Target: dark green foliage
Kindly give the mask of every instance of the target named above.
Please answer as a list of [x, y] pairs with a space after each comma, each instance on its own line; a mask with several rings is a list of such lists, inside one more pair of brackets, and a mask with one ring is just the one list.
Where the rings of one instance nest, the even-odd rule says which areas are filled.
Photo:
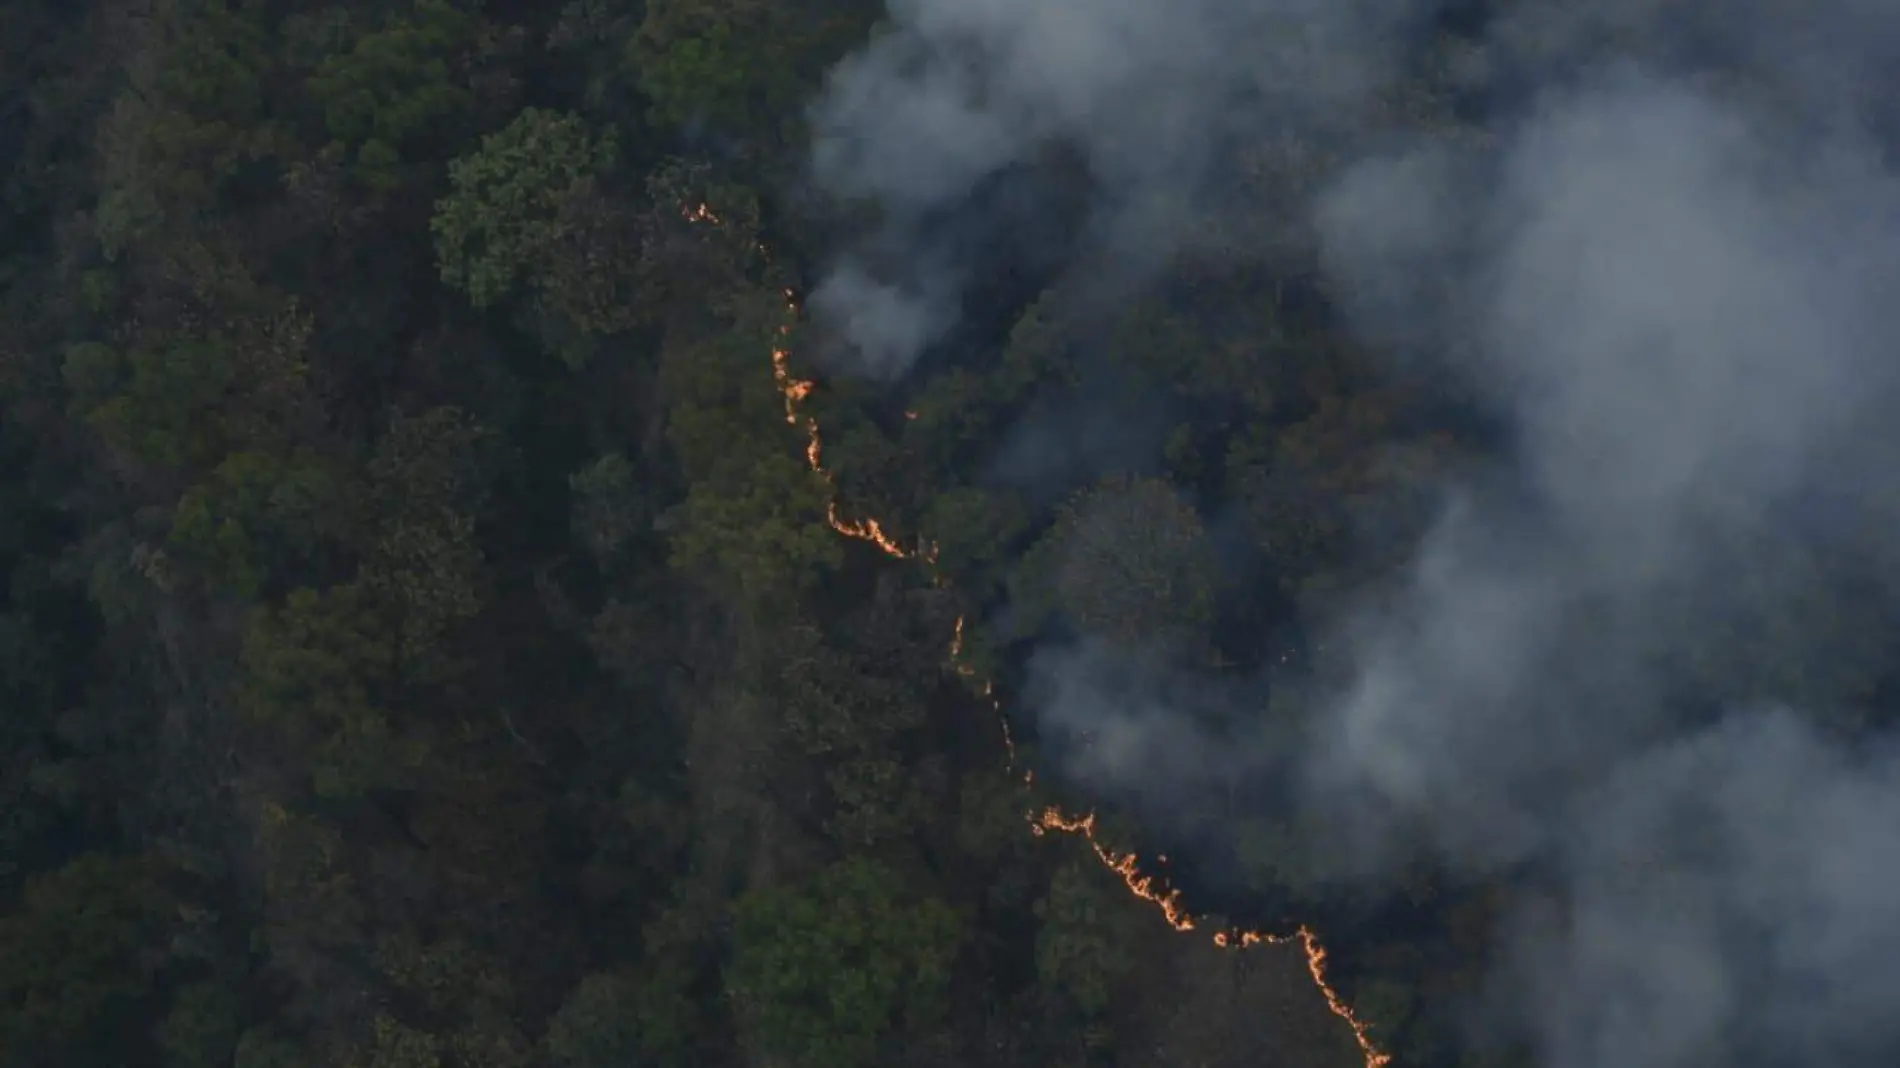
[[652, 105], [654, 119], [660, 123], [706, 125], [763, 142], [754, 151], [777, 144], [792, 133], [800, 116], [795, 102], [808, 98], [823, 70], [868, 28], [872, 10], [860, 3], [810, 4], [764, 0], [653, 0], [645, 5], [645, 19], [629, 43], [627, 59]]
[[464, 291], [477, 308], [493, 304], [508, 292], [520, 274], [546, 275], [546, 265], [564, 236], [565, 204], [580, 194], [579, 183], [605, 169], [613, 159], [612, 138], [594, 141], [579, 118], [528, 109], [502, 130], [483, 139], [480, 152], [450, 162], [450, 195], [439, 202], [432, 223], [444, 282]]
[[143, 1006], [156, 996], [150, 980], [163, 960], [169, 907], [154, 865], [142, 859], [89, 854], [28, 881], [18, 910], [0, 919], [0, 1062], [12, 1067], [52, 1062], [82, 1066], [112, 1064], [138, 1046], [135, 1031]]
[[560, 1068], [625, 1068], [682, 1063], [691, 1037], [693, 1007], [678, 971], [661, 969], [638, 979], [614, 973], [590, 973], [579, 982], [550, 1020], [544, 1044], [548, 1054]]
[[324, 154], [346, 164], [351, 174], [373, 190], [391, 190], [403, 181], [405, 153], [432, 135], [441, 136], [467, 115], [474, 105], [467, 68], [482, 28], [479, 18], [455, 0], [414, 0], [407, 10], [386, 15], [380, 24], [355, 36], [347, 47], [318, 61], [307, 82], [310, 100], [321, 112], [331, 139]]
[[1108, 875], [1072, 863], [1059, 869], [1049, 888], [1048, 896], [1035, 907], [1044, 924], [1036, 945], [1037, 974], [1051, 997], [1065, 1001], [1086, 1017], [1099, 1015], [1108, 1008], [1113, 985], [1133, 966], [1129, 929]]
[[264, 4], [254, 0], [159, 0], [149, 8], [153, 32], [166, 44], [126, 65], [132, 91], [119, 95], [101, 124], [99, 198], [93, 226], [109, 259], [160, 229], [217, 208], [220, 196], [254, 195], [251, 178], [292, 151], [291, 132], [272, 106], [280, 70]]
[[190, 341], [159, 348], [142, 347], [130, 355], [125, 388], [92, 412], [90, 421], [108, 442], [149, 463], [173, 467], [206, 466], [216, 460], [226, 445], [215, 411], [237, 375], [230, 349], [209, 341]]
[[752, 891], [735, 905], [740, 949], [730, 981], [742, 1015], [750, 1018], [764, 1050], [802, 1066], [852, 1068], [880, 1062], [880, 1053], [900, 1030], [924, 1028], [936, 1020], [945, 1007], [946, 988], [963, 933], [959, 917], [942, 902], [910, 895], [896, 872], [871, 860], [853, 860], [828, 868], [803, 885]]
[[242, 598], [256, 598], [264, 591], [266, 580], [299, 571], [298, 564], [309, 559], [326, 539], [342, 537], [344, 497], [334, 472], [327, 465], [308, 455], [282, 460], [262, 453], [244, 452], [229, 454], [204, 481], [179, 498], [173, 517], [170, 542], [181, 559], [193, 564], [214, 583]]
[[244, 635], [241, 658], [246, 678], [239, 692], [241, 707], [252, 717], [287, 733], [310, 758], [315, 790], [323, 795], [348, 796], [401, 784], [423, 756], [415, 744], [402, 742], [376, 695], [387, 692], [398, 668], [394, 634], [363, 588], [352, 584], [320, 593], [306, 588], [293, 591], [280, 609], [260, 609]]
[[1147, 642], [1173, 644], [1198, 638], [1210, 622], [1216, 565], [1198, 513], [1165, 480], [1117, 478], [1085, 491], [1061, 508], [1047, 534], [1025, 559], [1021, 596], [1025, 603], [1062, 614], [1087, 630], [1132, 646]]
[[159, 1041], [171, 1065], [181, 1068], [219, 1068], [230, 1063], [238, 1047], [240, 1012], [239, 1000], [229, 988], [215, 981], [203, 981], [180, 987], [159, 1029]]
[[[1084, 841], [1027, 826], [1045, 800], [1094, 801], [1047, 763], [1020, 691], [1044, 637], [1080, 638], [1137, 668], [1178, 664], [1268, 691], [1221, 726], [1255, 747], [1300, 728], [1331, 685], [1329, 655], [1281, 653], [1406, 574], [1451, 473], [1479, 452], [1457, 398], [1341, 333], [1302, 208], [1350, 147], [1276, 133], [1210, 164], [1208, 204], [1177, 206], [1187, 236], [1170, 261], [1123, 273], [1078, 260], [1046, 291], [974, 300], [954, 341], [891, 389], [828, 375], [826, 330], [797, 307], [825, 265], [881, 221], [810, 197], [806, 118], [814, 89], [885, 11], [867, 0], [136, 0], [14, 0], [0, 28], [0, 1068], [626, 1068], [1360, 1064], [1294, 946], [1232, 955], [1172, 933]], [[1845, 734], [1878, 721], [1891, 694], [1899, 564], [1885, 520], [1804, 543], [1746, 530], [1699, 544], [1702, 568], [1657, 600], [1650, 671], [1682, 703], [1793, 701]], [[1405, 1067], [1448, 1065], [1515, 885], [1452, 886], [1422, 862], [1398, 888], [1402, 923], [1359, 924], [1360, 900], [1325, 877], [1329, 833], [1258, 808], [1237, 776], [1165, 784], [1178, 817], [1149, 827], [1122, 811], [1116, 839], [1191, 844], [1236, 896], [1272, 915], [1325, 917], [1334, 973]], [[1456, 71], [1482, 64], [1451, 41], [1346, 122], [1399, 145], [1423, 128], [1478, 157], [1488, 138], [1457, 126]], [[1067, 416], [1113, 411], [1105, 460]], [[963, 257], [960, 216], [915, 220]], [[898, 540], [903, 560], [864, 537], [868, 518]]]

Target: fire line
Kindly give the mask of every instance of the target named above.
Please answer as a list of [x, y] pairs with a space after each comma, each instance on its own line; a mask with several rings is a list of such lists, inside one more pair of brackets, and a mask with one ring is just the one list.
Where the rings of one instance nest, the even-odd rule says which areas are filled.
[[[1155, 906], [1166, 923], [1177, 932], [1196, 932], [1201, 924], [1183, 905], [1181, 892], [1158, 877], [1141, 872], [1137, 853], [1112, 850], [1097, 838], [1095, 813], [1072, 817], [1053, 805], [1027, 814], [1031, 833], [1040, 838], [1053, 832], [1081, 836], [1103, 865], [1120, 877], [1130, 894]], [[1305, 953], [1308, 972], [1331, 1012], [1349, 1026], [1369, 1068], [1385, 1068], [1393, 1057], [1377, 1047], [1369, 1028], [1326, 978], [1327, 952], [1312, 929], [1303, 925], [1284, 935], [1236, 928], [1212, 932], [1212, 943], [1223, 949], [1243, 949], [1258, 945], [1280, 945], [1298, 941]], [[773, 377], [783, 397], [786, 421], [806, 433], [805, 454], [809, 467], [835, 491], [837, 483], [822, 462], [822, 435], [816, 419], [803, 414], [800, 407], [816, 387], [815, 381], [797, 378], [790, 369], [790, 352], [785, 342], [799, 313], [795, 292], [787, 288], [784, 292], [789, 320], [777, 329], [781, 339], [771, 351]], [[936, 547], [920, 538], [915, 548], [906, 550], [872, 517], [849, 519], [842, 515], [835, 493], [827, 502], [826, 523], [840, 535], [873, 544], [890, 557], [901, 560], [920, 559], [928, 566], [936, 563]], [[977, 670], [963, 659], [965, 618], [957, 617], [949, 650], [950, 666], [961, 677], [974, 678]], [[992, 683], [985, 680], [980, 692], [998, 714], [1009, 766], [1015, 766], [1015, 748], [1008, 721]], [[683, 217], [690, 222], [721, 225], [722, 221], [709, 204], [682, 207]], [[1024, 771], [1024, 784], [1033, 786], [1033, 770]], [[932, 579], [942, 586], [945, 578], [932, 567]], [[906, 411], [906, 419], [915, 419], [917, 413]]]

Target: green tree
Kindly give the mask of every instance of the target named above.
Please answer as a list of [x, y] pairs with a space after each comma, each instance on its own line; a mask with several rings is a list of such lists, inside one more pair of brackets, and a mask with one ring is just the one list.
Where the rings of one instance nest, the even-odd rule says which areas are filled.
[[418, 1018], [428, 1020], [434, 1045], [455, 1064], [473, 1068], [525, 1068], [531, 1052], [528, 1043], [514, 1022], [516, 1011], [515, 993], [502, 962], [462, 937], [447, 937], [425, 942], [407, 927], [380, 940], [374, 954], [376, 967], [408, 1004], [420, 1010]]
[[486, 599], [487, 563], [477, 537], [477, 526], [490, 501], [491, 433], [458, 407], [442, 406], [413, 416], [394, 416], [367, 468], [367, 489], [373, 521], [360, 579], [397, 631], [401, 672], [410, 681], [436, 680], [456, 668], [448, 656], [451, 628], [478, 615]]
[[1092, 632], [1129, 645], [1181, 643], [1201, 638], [1211, 618], [1216, 563], [1197, 511], [1164, 480], [1114, 476], [1079, 494], [1060, 509], [1055, 523], [1026, 561], [1020, 586], [1030, 599], [1061, 612]]
[[435, 1035], [404, 1024], [388, 1014], [380, 1014], [372, 1020], [367, 1041], [346, 1061], [346, 1068], [439, 1068], [443, 1063], [443, 1042]]
[[404, 782], [423, 757], [418, 743], [399, 738], [384, 705], [396, 666], [391, 632], [360, 585], [345, 585], [323, 592], [307, 589], [294, 590], [280, 607], [258, 610], [244, 633], [241, 660], [240, 707], [257, 720], [281, 731], [300, 756], [310, 761], [318, 794], [348, 797]]
[[774, 374], [772, 355], [787, 316], [781, 300], [756, 290], [735, 300], [737, 319], [700, 341], [671, 344], [663, 354], [662, 375], [669, 394], [667, 435], [689, 483], [684, 501], [660, 520], [669, 532], [674, 567], [745, 606], [785, 603], [843, 562], [841, 539], [826, 523], [832, 490], [823, 477], [810, 469], [802, 450], [807, 439], [787, 420], [784, 393]]
[[406, 12], [389, 14], [380, 28], [359, 34], [347, 49], [322, 58], [306, 81], [310, 98], [322, 111], [331, 139], [325, 154], [348, 163], [351, 173], [372, 190], [388, 191], [404, 181], [404, 152], [429, 135], [443, 133], [471, 110], [475, 102], [465, 71], [483, 28], [481, 20], [454, 0], [414, 0]]
[[705, 162], [670, 158], [647, 175], [645, 212], [637, 222], [640, 246], [638, 283], [643, 302], [651, 307], [653, 321], [684, 328], [695, 342], [721, 327], [746, 332], [760, 331], [763, 344], [772, 345], [781, 326], [788, 326], [783, 281], [761, 281], [761, 275], [771, 277], [761, 242], [763, 204], [756, 191], [725, 176]]
[[212, 979], [181, 986], [174, 995], [171, 1006], [159, 1029], [159, 1040], [167, 1055], [168, 1068], [221, 1068], [230, 1064], [239, 1042], [240, 1008], [237, 999], [227, 986]]
[[345, 499], [332, 467], [308, 453], [283, 459], [263, 453], [241, 452], [230, 455], [212, 471], [208, 479], [184, 493], [174, 511], [170, 539], [181, 560], [196, 564], [215, 583], [245, 599], [259, 596], [267, 579], [285, 580], [300, 561], [309, 560], [326, 540], [340, 540], [347, 532], [341, 509]]
[[556, 248], [580, 222], [566, 208], [585, 193], [585, 183], [611, 166], [615, 151], [612, 136], [594, 137], [581, 118], [530, 107], [497, 133], [484, 136], [479, 150], [451, 161], [449, 168], [450, 193], [438, 202], [430, 226], [435, 238], [443, 281], [465, 293], [476, 307], [486, 307], [506, 297], [522, 276], [546, 280]]
[[652, 522], [650, 491], [640, 483], [634, 466], [623, 454], [613, 453], [600, 458], [583, 470], [569, 477], [569, 484], [575, 495], [575, 506], [572, 521], [574, 535], [588, 552], [603, 565], [614, 559], [622, 549], [645, 534]]
[[673, 558], [676, 569], [705, 576], [714, 587], [730, 593], [738, 603], [750, 605], [782, 604], [784, 598], [804, 590], [842, 562], [841, 540], [825, 523], [827, 486], [794, 455], [769, 454], [756, 458], [749, 470], [731, 470], [729, 479], [694, 484], [674, 517]]
[[[63, 369], [71, 406], [128, 465], [203, 474], [237, 450], [289, 444], [307, 411], [305, 350], [314, 324], [294, 300], [276, 299], [240, 277], [224, 281], [205, 279], [207, 285], [230, 285], [233, 307], [215, 329], [172, 330], [149, 329], [123, 349], [98, 342], [75, 345], [67, 349]], [[200, 265], [210, 275], [224, 270], [214, 262]], [[181, 315], [188, 323], [201, 313]]]
[[156, 32], [146, 39], [147, 54], [129, 67], [130, 83], [100, 126], [99, 201], [92, 221], [104, 253], [111, 260], [155, 232], [209, 215], [242, 184], [254, 185], [260, 166], [287, 155], [293, 146], [288, 125], [272, 117], [278, 62], [264, 4], [258, 0], [165, 0], [150, 6]]
[[1100, 1017], [1107, 1009], [1116, 983], [1130, 972], [1136, 960], [1132, 951], [1127, 899], [1104, 885], [1107, 875], [1089, 861], [1071, 861], [1058, 869], [1046, 895], [1034, 908], [1042, 923], [1035, 942], [1037, 972], [1046, 993], [1069, 1004], [1086, 1018]]
[[157, 999], [156, 971], [163, 962], [168, 900], [151, 861], [91, 853], [27, 882], [19, 911], [0, 918], [0, 1064], [20, 1068], [52, 1063], [83, 1068], [121, 1063], [131, 1052], [151, 1003]]
[[897, 839], [927, 824], [930, 816], [926, 798], [921, 794], [913, 774], [893, 751], [868, 753], [842, 762], [828, 771], [826, 779], [837, 807], [826, 827], [833, 837], [850, 848], [864, 848]]
[[208, 467], [217, 463], [229, 448], [229, 439], [219, 410], [237, 375], [234, 356], [229, 346], [206, 340], [189, 340], [161, 346], [139, 345], [129, 355], [125, 387], [91, 412], [89, 421], [114, 446], [147, 463], [170, 467]]
[[[256, 946], [267, 956], [270, 976], [291, 994], [283, 1024], [299, 1018], [338, 1028], [333, 1036], [318, 1025], [308, 1037], [314, 1045], [350, 1036], [373, 1009], [362, 964], [371, 938], [364, 882], [352, 869], [353, 852], [338, 829], [320, 817], [265, 800], [255, 817], [255, 846], [260, 879], [262, 916], [251, 933]], [[263, 1027], [242, 1036], [235, 1058], [240, 1065], [251, 1059], [263, 1065], [295, 1065], [308, 1060], [285, 1035]]]
[[882, 753], [900, 733], [921, 724], [925, 711], [907, 690], [908, 680], [874, 671], [814, 626], [802, 623], [786, 627], [773, 648], [775, 694], [779, 697], [786, 736], [805, 754], [815, 757], [848, 757]]
[[294, 1043], [276, 1036], [266, 1028], [253, 1028], [245, 1032], [240, 1038], [231, 1060], [232, 1068], [302, 1068], [315, 1059], [309, 1051]]
[[896, 1034], [932, 1025], [945, 1007], [946, 990], [963, 935], [959, 914], [938, 900], [911, 896], [896, 871], [861, 857], [833, 865], [799, 886], [755, 888], [735, 904], [737, 953], [729, 979], [730, 990], [765, 1051], [806, 1068], [855, 1068], [881, 1062]]
[[594, 972], [582, 978], [550, 1020], [544, 1043], [547, 1053], [560, 1068], [635, 1068], [644, 1064], [681, 1064], [693, 1032], [695, 1009], [684, 988], [684, 977], [676, 969], [660, 968], [638, 978], [618, 973]]
[[980, 599], [998, 590], [1013, 562], [1011, 551], [1017, 540], [1030, 529], [1030, 512], [1024, 500], [1005, 491], [958, 485], [932, 497], [921, 523], [938, 551], [937, 564], [958, 578], [957, 587], [967, 595]]
[[755, 291], [744, 296], [739, 321], [722, 323], [704, 334], [692, 334], [681, 328], [662, 350], [662, 385], [667, 394], [666, 436], [688, 483], [720, 482], [741, 476], [765, 454], [794, 455], [807, 443], [801, 428], [788, 421], [783, 387], [775, 378], [772, 353], [784, 343], [779, 329], [791, 327], [782, 297]]
[[640, 86], [652, 103], [654, 121], [666, 125], [704, 124], [728, 133], [744, 134], [750, 146], [775, 147], [793, 135], [801, 101], [808, 100], [824, 71], [866, 32], [875, 13], [871, 5], [852, 2], [816, 5], [790, 0], [653, 0], [645, 5], [645, 19], [628, 45], [628, 58]]

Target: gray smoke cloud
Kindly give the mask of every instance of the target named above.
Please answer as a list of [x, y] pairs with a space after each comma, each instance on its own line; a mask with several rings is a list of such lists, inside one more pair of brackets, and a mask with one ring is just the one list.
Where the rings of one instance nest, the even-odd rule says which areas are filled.
[[[1514, 953], [1529, 996], [1519, 1014], [1548, 1066], [1817, 1063], [1893, 1050], [1894, 1030], [1877, 1022], [1900, 995], [1900, 973], [1882, 956], [1900, 937], [1900, 909], [1875, 888], [1900, 872], [1900, 785], [1889, 762], [1866, 767], [1793, 717], [1732, 714], [1707, 727], [1710, 710], [1667, 688], [1661, 663], [1694, 649], [1704, 631], [1763, 625], [1750, 615], [1794, 608], [1789, 599], [1737, 608], [1725, 590], [1751, 580], [1727, 546], [1799, 543], [1801, 500], [1838, 500], [1860, 523], [1882, 521], [1874, 499], [1893, 490], [1891, 434], [1879, 426], [1894, 400], [1892, 337], [1900, 322], [1900, 186], [1854, 123], [1752, 113], [1732, 95], [1642, 72], [1632, 63], [1550, 96], [1503, 148], [1498, 178], [1485, 189], [1446, 187], [1456, 171], [1424, 158], [1366, 161], [1331, 191], [1320, 216], [1331, 272], [1386, 332], [1425, 331], [1472, 355], [1464, 369], [1514, 423], [1516, 474], [1534, 502], [1535, 521], [1472, 495], [1450, 509], [1419, 551], [1409, 584], [1388, 613], [1352, 624], [1352, 683], [1318, 716], [1304, 764], [1311, 806], [1332, 816], [1351, 863], [1375, 872], [1422, 833], [1453, 863], [1478, 872], [1536, 854], [1558, 864], [1563, 919], [1521, 928]], [[1447, 257], [1477, 263], [1451, 316], [1421, 309], [1391, 272], [1429, 261], [1447, 233], [1475, 235], [1476, 246]], [[1863, 596], [1891, 603], [1892, 587], [1870, 582]], [[1792, 648], [1768, 654], [1826, 658], [1829, 650]]]
[[1246, 696], [1224, 685], [1173, 670], [1162, 659], [1097, 639], [1047, 646], [1031, 658], [1024, 700], [1036, 708], [1040, 727], [1048, 737], [1072, 740], [1072, 750], [1064, 755], [1064, 772], [1081, 780], [1115, 786], [1118, 795], [1140, 804], [1168, 805], [1180, 799], [1183, 784], [1206, 785], [1209, 770], [1231, 765], [1211, 730], [1213, 722], [1232, 721]]
[[[1416, 137], [1400, 145], [1357, 142], [1303, 214], [1330, 292], [1365, 337], [1399, 352], [1429, 351], [1507, 423], [1511, 447], [1494, 468], [1454, 486], [1401, 582], [1329, 635], [1343, 678], [1290, 725], [1269, 723], [1252, 747], [1206, 733], [1177, 683], [1127, 681], [1127, 665], [1091, 646], [1044, 651], [1033, 664], [1034, 698], [1048, 726], [1098, 737], [1071, 769], [1090, 782], [1146, 798], [1166, 795], [1156, 776], [1291, 772], [1315, 850], [1339, 877], [1385, 879], [1421, 852], [1472, 875], [1533, 862], [1554, 893], [1549, 911], [1526, 911], [1512, 927], [1492, 1026], [1521, 1031], [1548, 1068], [1683, 1068], [1713, 1063], [1820, 1064], [1893, 1052], [1900, 993], [1900, 768], [1887, 741], [1847, 741], [1814, 725], [1842, 710], [1758, 711], [1764, 664], [1704, 665], [1704, 647], [1749, 631], [1759, 655], [1850, 670], [1885, 625], [1900, 585], [1900, 462], [1893, 339], [1900, 338], [1900, 181], [1889, 161], [1900, 123], [1890, 74], [1900, 56], [1900, 11], [1879, 0], [1523, 3], [1494, 27], [1482, 72], [1512, 104], [1486, 144]], [[1081, 5], [1014, 0], [894, 1], [892, 32], [840, 69], [819, 109], [815, 172], [832, 189], [882, 204], [895, 234], [1052, 137], [1079, 144], [1102, 180], [1096, 225], [1140, 238], [1158, 260], [1191, 239], [1163, 207], [1206, 193], [1223, 145], [1284, 123], [1311, 130], [1357, 115], [1396, 77], [1397, 42], [1425, 6], [1130, 0]], [[902, 306], [872, 298], [833, 314], [870, 369], [898, 375], [955, 316], [952, 282], [899, 330], [884, 320]], [[1849, 561], [1869, 623], [1818, 631], [1783, 624], [1812, 600], [1813, 554]]]
[[[812, 176], [820, 188], [841, 199], [871, 202], [883, 222], [872, 243], [905, 248], [923, 219], [963, 203], [982, 182], [1056, 144], [1081, 153], [1093, 183], [1089, 229], [1102, 250], [1103, 269], [1128, 272], [1162, 260], [1189, 234], [1190, 204], [1208, 193], [1208, 172], [1222, 146], [1283, 124], [1309, 124], [1357, 107], [1380, 84], [1393, 36], [1419, 5], [1292, 0], [1242, 4], [1229, 0], [1104, 0], [1077, 6], [1040, 0], [891, 0], [889, 29], [834, 70], [813, 110]], [[888, 315], [846, 311], [841, 300], [813, 308], [845, 344], [841, 369], [885, 379], [903, 374], [957, 312], [962, 283], [985, 265], [965, 262], [923, 286], [903, 277], [874, 280], [848, 260], [820, 283], [820, 292], [871, 290], [873, 306], [890, 304], [896, 291], [909, 291], [920, 328], [895, 330]], [[935, 260], [941, 250], [907, 246], [913, 256]]]
[[[1510, 824], [1516, 786], [1531, 794], [1565, 764], [1595, 765], [1635, 733], [1654, 728], [1657, 698], [1635, 664], [1676, 636], [1657, 633], [1662, 599], [1731, 581], [1707, 550], [1734, 537], [1778, 538], [1777, 517], [1801, 491], [1885, 479], [1875, 451], [1846, 471], [1831, 464], [1861, 445], [1890, 398], [1900, 187], [1842, 145], [1802, 160], [1732, 109], [1692, 92], [1628, 73], [1553, 100], [1506, 150], [1501, 178], [1475, 223], [1485, 248], [1466, 308], [1474, 323], [1471, 373], [1515, 421], [1518, 465], [1539, 506], [1537, 530], [1476, 500], [1450, 512], [1421, 549], [1412, 586], [1393, 615], [1361, 624], [1355, 639], [1363, 672], [1325, 727], [1321, 751], [1338, 776], [1328, 785], [1355, 797], [1389, 797], [1400, 810], [1454, 804], [1443, 823], [1493, 841], [1486, 806]], [[1378, 207], [1331, 208], [1338, 276], [1380, 278]], [[1550, 704], [1582, 690], [1596, 708], [1582, 734], [1551, 728], [1586, 713]], [[1552, 687], [1582, 653], [1595, 679]], [[1384, 183], [1346, 180], [1334, 193], [1343, 198]], [[1634, 722], [1618, 723], [1617, 707], [1644, 709]]]
[[942, 291], [932, 292], [877, 279], [858, 263], [847, 261], [829, 273], [813, 291], [807, 304], [814, 315], [830, 323], [848, 340], [855, 369], [866, 377], [882, 381], [895, 380], [907, 372], [918, 354], [952, 324], [953, 316]]
[[1563, 863], [1569, 900], [1562, 917], [1524, 916], [1518, 922], [1508, 974], [1526, 996], [1524, 1017], [1551, 1068], [1590, 1068], [1612, 1064], [1646, 1068], [1705, 1063], [1809, 1065], [1883, 1061], [1900, 1035], [1891, 1011], [1900, 1001], [1900, 972], [1891, 963], [1900, 947], [1900, 900], [1887, 890], [1900, 862], [1894, 847], [1900, 820], [1900, 762], [1891, 744], [1872, 744], [1853, 754], [1819, 736], [1799, 718], [1781, 710], [1751, 711], [1627, 761], [1590, 793], [1581, 796]]

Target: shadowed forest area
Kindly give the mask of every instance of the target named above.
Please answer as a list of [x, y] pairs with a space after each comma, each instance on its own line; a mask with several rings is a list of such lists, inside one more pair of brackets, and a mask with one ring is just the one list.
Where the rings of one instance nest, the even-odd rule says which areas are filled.
[[[1100, 219], [1103, 166], [1055, 136], [889, 236], [892, 210], [812, 179], [812, 105], [841, 61], [892, 32], [878, 0], [0, 0], [0, 1068], [930, 1068], [1355, 1068], [1609, 1067], [1555, 1056], [1543, 1031], [1485, 1025], [1519, 934], [1580, 922], [1548, 837], [1470, 865], [1420, 845], [1363, 878], [1326, 809], [1287, 772], [1293, 736], [1368, 674], [1356, 623], [1403, 604], [1459, 479], [1489, 493], [1530, 433], [1458, 373], [1458, 353], [1373, 331], [1328, 264], [1327, 218], [1308, 206], [1369, 148], [1429, 139], [1474, 172], [1509, 169], [1488, 100], [1523, 72], [1491, 56], [1497, 4], [1409, 24], [1403, 73], [1315, 121], [1238, 129], [1207, 154], [1195, 202], [1167, 205], [1168, 252], [1137, 264]], [[1721, 583], [1648, 584], [1642, 601], [1562, 597], [1597, 637], [1642, 617], [1643, 694], [1679, 724], [1711, 724], [1731, 702], [1785, 702], [1831, 744], [1884, 728], [1895, 691], [1893, 474], [1869, 493], [1774, 496], [1775, 521], [1698, 526], [1696, 557]], [[949, 320], [913, 323], [853, 292], [844, 258], [876, 272], [926, 246], [965, 275]], [[1556, 654], [1538, 670], [1568, 695], [1621, 700], [1609, 677]], [[902, 373], [862, 373], [851, 346], [899, 334]], [[1288, 937], [1305, 927], [1327, 951], [1322, 987], [1299, 939], [1235, 949], [1243, 930]], [[1406, 300], [1462, 309], [1420, 260]], [[1193, 932], [1129, 888], [1147, 875], [1194, 918]], [[1513, 763], [1540, 787], [1588, 777], [1552, 763]], [[1418, 787], [1454, 814], [1477, 779]], [[1471, 802], [1470, 836], [1496, 842], [1488, 805]], [[1629, 1056], [1615, 1068], [1733, 1062]]]

